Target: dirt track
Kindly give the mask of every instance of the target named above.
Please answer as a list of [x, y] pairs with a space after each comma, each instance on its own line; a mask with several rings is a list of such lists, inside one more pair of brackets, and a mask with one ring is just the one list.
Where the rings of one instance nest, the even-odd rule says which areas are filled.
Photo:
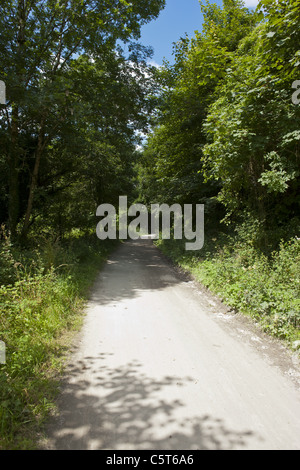
[[119, 450], [160, 449], [164, 450], [233, 449], [300, 449], [299, 365], [280, 344], [264, 336], [249, 321], [228, 312], [226, 308], [185, 276], [177, 272], [148, 240], [124, 243], [110, 258], [96, 282], [88, 308], [84, 326], [76, 342], [58, 402], [59, 413], [47, 426], [47, 438], [40, 447], [50, 449], [100, 449]]

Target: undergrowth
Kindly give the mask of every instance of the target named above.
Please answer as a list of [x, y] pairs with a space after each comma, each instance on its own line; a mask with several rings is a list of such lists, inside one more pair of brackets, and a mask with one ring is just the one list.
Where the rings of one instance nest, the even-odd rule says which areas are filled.
[[267, 256], [249, 244], [234, 240], [222, 235], [218, 238], [208, 238], [200, 252], [185, 252], [184, 240], [160, 240], [156, 242], [158, 247], [177, 264], [192, 274], [196, 280], [216, 294], [229, 306], [235, 310], [252, 317], [269, 334], [286, 341], [288, 345], [295, 349], [299, 348], [300, 342], [300, 240], [296, 238], [281, 243], [278, 249]]
[[89, 289], [109, 251], [116, 245], [112, 241], [101, 242], [93, 237], [70, 238], [67, 243], [47, 239], [41, 240], [34, 248], [25, 250], [11, 244], [9, 237], [4, 237], [0, 249], [0, 339], [3, 347], [0, 369], [0, 449], [29, 449], [34, 447], [34, 442], [40, 426], [53, 408], [60, 374], [63, 368], [64, 359], [73, 334], [81, 325], [83, 308], [88, 296]]

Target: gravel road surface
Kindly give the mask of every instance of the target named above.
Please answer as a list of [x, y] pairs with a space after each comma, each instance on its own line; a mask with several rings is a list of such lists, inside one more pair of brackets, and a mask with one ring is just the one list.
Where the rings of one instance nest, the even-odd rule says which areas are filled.
[[46, 426], [46, 436], [40, 447], [45, 449], [100, 450], [140, 450], [144, 449], [167, 450], [253, 450], [257, 449], [300, 450], [299, 362], [296, 357], [288, 352], [280, 343], [267, 337], [248, 319], [230, 312], [228, 308], [172, 265], [148, 239], [123, 243], [110, 257], [95, 284], [86, 312], [84, 325], [74, 344], [58, 400], [58, 412]]

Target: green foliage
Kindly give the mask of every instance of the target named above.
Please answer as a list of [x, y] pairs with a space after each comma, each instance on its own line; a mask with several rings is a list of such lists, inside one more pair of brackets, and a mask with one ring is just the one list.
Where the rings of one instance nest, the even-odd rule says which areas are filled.
[[0, 246], [0, 275], [1, 283], [10, 284], [14, 282], [17, 278], [17, 269], [18, 265], [14, 258], [13, 250], [9, 235], [6, 230], [4, 225], [2, 225], [0, 234], [3, 240]]
[[299, 184], [299, 132], [297, 128], [299, 117], [299, 107], [293, 105], [291, 98], [291, 85], [289, 73], [284, 76], [284, 70], [280, 67], [273, 67], [272, 62], [265, 64], [266, 48], [270, 47], [267, 34], [268, 29], [267, 25], [260, 25], [241, 42], [225, 79], [218, 89], [219, 97], [211, 106], [205, 125], [208, 141], [203, 150], [203, 162], [207, 177], [222, 181], [222, 188], [218, 197], [227, 208], [228, 215], [237, 218], [245, 208], [258, 216], [264, 230], [268, 227], [286, 224], [291, 216], [295, 218], [299, 204], [298, 190]]
[[218, 7], [215, 3], [211, 3], [207, 0], [205, 5], [201, 0], [200, 3], [204, 19], [203, 31], [205, 35], [213, 38], [229, 51], [235, 51], [238, 43], [247, 35], [251, 32], [258, 19], [256, 12], [250, 11], [244, 6], [244, 2], [241, 0], [223, 0], [223, 8]]
[[[1, 138], [0, 167], [4, 172], [0, 182], [4, 194], [1, 199], [3, 207], [0, 213], [1, 220], [8, 225], [14, 239], [20, 235], [24, 242], [36, 220], [45, 217], [47, 223], [51, 222], [53, 230], [59, 217], [59, 235], [68, 228], [71, 217], [70, 210], [66, 228], [62, 226], [63, 217], [59, 215], [63, 199], [66, 206], [74, 204], [73, 213], [77, 213], [77, 206], [84, 200], [83, 210], [89, 213], [83, 223], [89, 224], [89, 215], [113, 187], [128, 188], [132, 171], [131, 159], [135, 149], [137, 130], [144, 130], [148, 123], [147, 114], [152, 107], [152, 100], [149, 96], [153, 83], [151, 68], [145, 64], [149, 50], [134, 42], [139, 37], [141, 25], [155, 18], [164, 6], [165, 0], [131, 2], [110, 0], [58, 2], [52, 0], [23, 2], [10, 0], [3, 4], [0, 13], [1, 36], [0, 41], [0, 78], [5, 81], [7, 89], [7, 104], [0, 107]], [[61, 201], [50, 208], [57, 217], [48, 218], [47, 207], [52, 204], [52, 195]], [[128, 44], [130, 55], [127, 59], [117, 41], [122, 41]], [[80, 195], [75, 188], [82, 180], [83, 175], [85, 183]], [[76, 216], [73, 225], [79, 225]]]
[[[214, 4], [202, 5], [204, 20], [202, 32], [196, 33], [194, 38], [183, 38], [175, 47], [175, 66], [166, 65], [159, 75], [163, 88], [156, 127], [147, 142], [138, 168], [141, 198], [148, 203], [157, 201], [187, 203], [205, 203], [208, 221], [223, 221], [234, 229], [246, 222], [250, 231], [256, 230], [256, 247], [267, 252], [278, 247], [281, 238], [287, 239], [299, 233], [299, 117], [300, 108], [292, 102], [292, 83], [298, 78], [299, 38], [300, 27], [297, 2], [262, 2], [264, 13], [248, 11], [239, 0], [227, 0], [221, 8]], [[250, 230], [249, 218], [254, 222]]]
[[204, 125], [210, 105], [218, 98], [217, 92], [219, 84], [223, 82], [233, 58], [233, 53], [242, 38], [250, 32], [255, 23], [255, 15], [242, 7], [238, 1], [229, 1], [224, 3], [223, 9], [214, 5], [201, 5], [205, 20], [202, 33], [197, 32], [192, 39], [184, 38], [175, 45], [175, 66], [168, 65], [159, 73], [163, 89], [156, 127], [146, 145], [140, 171], [141, 197], [149, 203], [151, 199], [172, 203], [206, 203], [208, 207], [220, 190], [219, 182], [205, 180], [202, 159], [204, 146], [207, 140], [204, 130]]
[[[54, 407], [54, 400], [56, 395], [59, 376], [63, 367], [63, 360], [74, 331], [80, 326], [82, 319], [82, 312], [90, 287], [103, 261], [115, 243], [101, 242], [95, 237], [72, 237], [66, 245], [54, 240], [42, 240], [39, 248], [25, 252], [14, 249], [14, 255], [9, 254], [14, 264], [10, 263], [11, 272], [16, 279], [13, 283], [11, 278], [7, 278], [7, 270], [1, 270], [0, 286], [0, 338], [6, 345], [6, 363], [0, 365], [1, 402], [0, 407], [0, 447], [6, 449], [30, 447], [34, 446], [35, 435], [44, 419]], [[9, 249], [5, 245], [2, 250]]]
[[298, 77], [300, 61], [299, 58], [299, 44], [300, 40], [299, 21], [299, 4], [298, 0], [282, 0], [278, 2], [266, 0], [261, 0], [257, 8], [261, 10], [261, 15], [266, 21], [266, 33], [263, 39], [262, 47], [264, 52], [264, 56], [262, 62], [262, 68], [276, 72], [281, 71], [281, 77], [283, 84], [287, 79], [291, 82]]
[[269, 169], [263, 172], [258, 182], [267, 187], [267, 191], [275, 193], [284, 193], [288, 188], [288, 182], [296, 178], [296, 170], [287, 172], [288, 162], [286, 162], [274, 151], [273, 151], [266, 155], [265, 156], [265, 160], [269, 165]]

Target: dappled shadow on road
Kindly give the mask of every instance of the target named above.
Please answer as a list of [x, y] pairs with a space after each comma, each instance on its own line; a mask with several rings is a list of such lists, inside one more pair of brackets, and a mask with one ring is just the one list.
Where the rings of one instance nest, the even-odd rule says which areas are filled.
[[75, 366], [71, 367], [58, 402], [58, 412], [48, 425], [46, 431], [47, 439], [40, 448], [51, 449], [90, 450], [94, 449], [125, 450], [159, 449], [168, 450], [191, 450], [244, 449], [248, 444], [254, 433], [246, 430], [237, 431], [228, 429], [222, 420], [209, 415], [189, 417], [184, 416], [184, 402], [173, 394], [174, 388], [187, 386], [194, 379], [190, 377], [181, 378], [170, 376], [160, 378], [152, 378], [143, 374], [141, 364], [136, 361], [115, 368], [104, 364], [108, 355], [103, 353], [100, 357], [85, 357]]
[[121, 245], [109, 258], [95, 283], [90, 299], [91, 304], [95, 303], [101, 305], [105, 305], [125, 299], [135, 298], [143, 291], [162, 290], [179, 284], [183, 282], [187, 282], [187, 275], [184, 279], [166, 258], [153, 244], [152, 240], [129, 240]]

